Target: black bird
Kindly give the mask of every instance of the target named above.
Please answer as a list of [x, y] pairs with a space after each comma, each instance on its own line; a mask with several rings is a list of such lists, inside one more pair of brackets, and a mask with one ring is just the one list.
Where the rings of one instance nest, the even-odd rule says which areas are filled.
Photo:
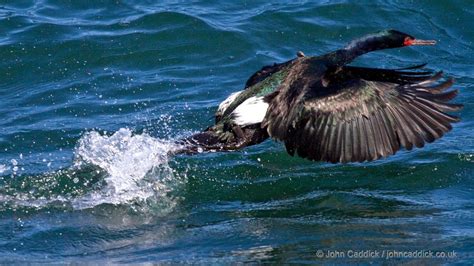
[[355, 58], [371, 51], [417, 45], [434, 45], [435, 41], [419, 40], [407, 34], [394, 30], [388, 30], [365, 36], [350, 43], [344, 48], [319, 56], [306, 56], [301, 52], [297, 52], [297, 57], [286, 62], [264, 67], [248, 79], [243, 90], [232, 94], [220, 104], [215, 117], [215, 124], [202, 132], [181, 141], [183, 148], [175, 153], [191, 153], [205, 151], [235, 150], [262, 142], [269, 137], [283, 142], [288, 153], [312, 160], [338, 163], [371, 161], [394, 154], [403, 146], [409, 151], [414, 147], [423, 147], [426, 142], [430, 143], [439, 138], [452, 129], [451, 123], [459, 121], [458, 117], [445, 113], [460, 110], [462, 105], [448, 102], [458, 94], [457, 90], [445, 91], [454, 84], [452, 78], [441, 82], [442, 72], [419, 71], [425, 64], [399, 69], [387, 69], [347, 66]]

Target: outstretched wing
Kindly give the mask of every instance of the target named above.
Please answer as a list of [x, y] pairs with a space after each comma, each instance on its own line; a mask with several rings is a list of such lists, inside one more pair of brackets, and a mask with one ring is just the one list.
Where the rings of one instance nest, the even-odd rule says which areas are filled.
[[[410, 151], [414, 146], [420, 147], [441, 137], [452, 128], [451, 123], [459, 121], [458, 117], [445, 113], [460, 110], [462, 105], [448, 103], [457, 95], [458, 90], [444, 91], [453, 84], [453, 80], [438, 82], [442, 75], [442, 72], [432, 75], [428, 72], [420, 72], [406, 71], [410, 69], [390, 70], [345, 66], [331, 76], [326, 76], [326, 86], [317, 85], [306, 91], [298, 111], [298, 116], [287, 129], [286, 134], [274, 134], [269, 129], [270, 136], [282, 140], [290, 154], [296, 153], [302, 157], [318, 161], [341, 162], [359, 162], [375, 160], [396, 153], [402, 146]], [[275, 113], [265, 118], [287, 122], [284, 117], [278, 117]], [[265, 124], [272, 124], [272, 121], [265, 121]]]

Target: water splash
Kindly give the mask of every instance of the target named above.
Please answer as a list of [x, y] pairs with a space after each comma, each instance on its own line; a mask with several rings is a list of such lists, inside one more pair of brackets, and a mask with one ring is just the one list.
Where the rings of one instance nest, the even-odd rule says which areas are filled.
[[167, 200], [166, 205], [174, 205], [167, 196], [178, 186], [184, 182], [184, 178], [178, 176], [169, 166], [169, 152], [180, 147], [172, 142], [154, 138], [145, 133], [134, 135], [131, 130], [123, 128], [110, 136], [102, 135], [95, 131], [84, 134], [78, 142], [75, 152], [74, 167], [79, 169], [85, 165], [93, 165], [106, 172], [105, 181], [106, 185], [98, 191], [94, 191], [83, 197], [73, 201], [73, 207], [80, 209], [90, 207], [105, 203], [118, 204], [150, 200], [160, 204]]
[[0, 165], [0, 174], [2, 174], [8, 170], [9, 170], [9, 167], [5, 165], [1, 164]]
[[[172, 210], [179, 200], [179, 189], [186, 181], [186, 175], [177, 173], [169, 166], [170, 152], [180, 147], [171, 140], [163, 140], [152, 137], [146, 133], [135, 134], [129, 129], [123, 128], [110, 135], [102, 134], [96, 131], [87, 132], [79, 139], [74, 152], [74, 161], [70, 167], [52, 172], [34, 176], [13, 175], [9, 178], [3, 179], [3, 185], [0, 189], [0, 209], [8, 209], [15, 210], [23, 208], [30, 208], [39, 209], [51, 207], [82, 209], [92, 208], [103, 204], [122, 205], [130, 206], [134, 209], [140, 211], [146, 211], [152, 208], [154, 212], [167, 213]], [[0, 171], [7, 171], [11, 167], [4, 165], [0, 165]], [[16, 160], [11, 166], [16, 167]]]

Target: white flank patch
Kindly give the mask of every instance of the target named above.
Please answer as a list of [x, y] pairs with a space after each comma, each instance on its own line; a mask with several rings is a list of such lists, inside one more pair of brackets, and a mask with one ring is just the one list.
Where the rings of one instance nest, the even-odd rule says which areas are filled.
[[224, 113], [225, 111], [230, 105], [243, 91], [238, 91], [233, 93], [229, 96], [229, 97], [219, 104], [219, 106], [217, 112], [220, 113]]
[[265, 117], [269, 104], [263, 101], [263, 97], [251, 97], [246, 100], [235, 109], [232, 113], [235, 123], [241, 126], [244, 126], [261, 123]]

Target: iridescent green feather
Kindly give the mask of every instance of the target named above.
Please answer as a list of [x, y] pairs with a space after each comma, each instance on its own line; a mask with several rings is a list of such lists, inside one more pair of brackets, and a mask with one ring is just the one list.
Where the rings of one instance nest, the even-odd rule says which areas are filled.
[[264, 96], [275, 91], [283, 81], [286, 77], [288, 73], [288, 68], [284, 68], [252, 86], [244, 90], [229, 106], [225, 111], [223, 115], [224, 117], [228, 115], [234, 111], [238, 106], [246, 100], [250, 98], [255, 96], [259, 97]]

